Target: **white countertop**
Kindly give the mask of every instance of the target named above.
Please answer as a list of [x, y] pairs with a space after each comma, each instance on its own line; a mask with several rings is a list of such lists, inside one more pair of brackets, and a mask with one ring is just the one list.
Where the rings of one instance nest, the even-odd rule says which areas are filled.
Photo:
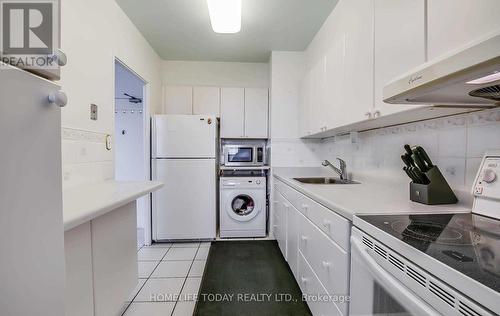
[[73, 228], [109, 212], [156, 190], [163, 186], [162, 182], [146, 181], [121, 182], [119, 181], [105, 181], [105, 182], [83, 185], [63, 190], [63, 218], [65, 231], [69, 230]]
[[313, 177], [320, 176], [337, 177], [333, 171], [325, 168], [273, 168], [273, 175], [285, 183], [312, 199], [352, 221], [354, 215], [393, 214], [424, 213], [467, 213], [471, 211], [470, 200], [466, 199], [467, 193], [454, 191], [461, 202], [451, 205], [439, 205], [431, 206], [413, 202], [409, 198], [409, 181], [404, 178], [385, 178], [380, 175], [357, 175], [352, 179], [362, 184], [344, 184], [334, 185], [304, 184], [292, 179], [296, 177]]

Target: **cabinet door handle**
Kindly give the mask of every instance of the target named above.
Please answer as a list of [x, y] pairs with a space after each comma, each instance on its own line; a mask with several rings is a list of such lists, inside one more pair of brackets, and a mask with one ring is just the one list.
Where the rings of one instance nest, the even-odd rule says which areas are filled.
[[273, 225], [274, 228], [277, 228], [279, 226], [277, 225]]
[[310, 207], [306, 204], [302, 204], [301, 207], [305, 210], [306, 210]]
[[303, 235], [302, 234], [301, 239], [302, 241], [306, 242], [308, 239], [308, 237]]
[[305, 284], [306, 282], [307, 284], [308, 279], [307, 281], [307, 277], [306, 279], [303, 275], [301, 278], [301, 282]]
[[380, 117], [381, 113], [379, 110], [377, 110], [373, 112], [373, 118], [377, 118]]
[[368, 119], [371, 119], [372, 117], [372, 113], [370, 112], [366, 112], [365, 115]]
[[326, 269], [331, 267], [331, 262], [326, 261], [322, 261], [322, 267]]
[[324, 226], [329, 228], [331, 225], [331, 221], [327, 220], [324, 220], [323, 223]]
[[54, 104], [60, 107], [65, 107], [68, 101], [67, 95], [63, 92], [61, 91], [57, 91], [48, 95], [48, 100], [50, 104]]

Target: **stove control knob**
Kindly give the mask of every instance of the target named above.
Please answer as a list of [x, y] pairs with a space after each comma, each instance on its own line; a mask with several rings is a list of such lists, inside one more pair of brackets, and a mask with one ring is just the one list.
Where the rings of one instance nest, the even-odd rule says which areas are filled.
[[259, 185], [261, 184], [261, 181], [260, 180], [256, 180], [256, 184]]
[[492, 169], [485, 169], [482, 180], [487, 183], [492, 183], [496, 180], [497, 176], [494, 170]]

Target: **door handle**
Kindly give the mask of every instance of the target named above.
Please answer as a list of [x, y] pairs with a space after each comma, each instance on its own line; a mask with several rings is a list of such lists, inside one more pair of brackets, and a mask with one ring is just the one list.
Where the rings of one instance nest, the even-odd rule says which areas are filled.
[[331, 266], [331, 262], [326, 261], [322, 261], [322, 267], [326, 269], [330, 268]]
[[60, 91], [55, 91], [57, 92], [50, 93], [48, 96], [48, 100], [50, 104], [54, 104], [60, 107], [65, 107], [68, 101], [67, 96], [64, 92]]
[[301, 282], [305, 284], [306, 282], [307, 284], [307, 280], [308, 281], [306, 277], [302, 276], [301, 278]]
[[308, 237], [303, 235], [302, 234], [301, 239], [302, 241], [306, 242], [308, 239]]

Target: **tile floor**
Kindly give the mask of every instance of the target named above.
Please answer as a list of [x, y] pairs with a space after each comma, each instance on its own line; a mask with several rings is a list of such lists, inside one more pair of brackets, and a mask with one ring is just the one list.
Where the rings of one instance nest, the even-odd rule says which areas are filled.
[[210, 246], [210, 242], [196, 242], [194, 243], [175, 243], [155, 244], [151, 246], [143, 247], [138, 250], [139, 264], [139, 283], [130, 298], [130, 304], [122, 316], [191, 316], [195, 306], [195, 300], [198, 293]]

